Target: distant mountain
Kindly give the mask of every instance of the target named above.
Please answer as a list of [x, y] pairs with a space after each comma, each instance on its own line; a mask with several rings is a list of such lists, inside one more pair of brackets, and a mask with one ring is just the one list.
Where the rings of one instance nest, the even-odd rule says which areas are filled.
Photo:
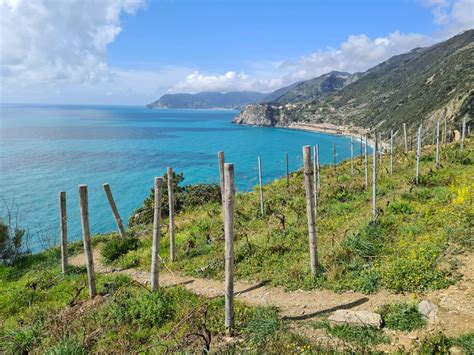
[[151, 103], [146, 106], [148, 108], [164, 108], [187, 109], [237, 109], [249, 104], [259, 102], [264, 98], [266, 94], [250, 91], [236, 91], [234, 92], [223, 93], [217, 92], [202, 92], [194, 94], [166, 94], [160, 97], [158, 100]]
[[275, 91], [263, 98], [262, 102], [269, 103], [277, 103], [282, 104], [311, 101], [321, 96], [331, 94], [339, 90], [348, 84], [353, 82], [358, 79], [359, 74], [352, 74], [344, 72], [333, 71], [331, 72], [312, 79], [295, 83], [286, 87], [281, 88]]
[[330, 123], [341, 126], [354, 126], [370, 129], [375, 128], [387, 136], [392, 128], [396, 132], [400, 130], [405, 121], [409, 126], [409, 133], [414, 134], [417, 126], [423, 122], [425, 135], [431, 135], [436, 122], [446, 119], [450, 130], [459, 127], [463, 117], [467, 118], [468, 124], [473, 125], [474, 116], [474, 30], [468, 30], [448, 40], [426, 48], [417, 48], [407, 53], [395, 56], [363, 73], [357, 75], [357, 80], [351, 82], [329, 95], [320, 95], [314, 99], [283, 105], [268, 103], [248, 106], [234, 119], [235, 123], [274, 126], [285, 126], [295, 123]]

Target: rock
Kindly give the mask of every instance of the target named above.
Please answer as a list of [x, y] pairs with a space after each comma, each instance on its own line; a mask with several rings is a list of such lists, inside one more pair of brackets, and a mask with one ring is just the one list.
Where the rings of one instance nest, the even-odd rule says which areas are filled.
[[438, 306], [432, 302], [431, 301], [423, 300], [418, 305], [418, 312], [421, 314], [430, 321], [434, 322], [438, 320]]
[[376, 313], [367, 311], [338, 310], [328, 318], [331, 326], [347, 324], [348, 325], [360, 325], [369, 326], [373, 327], [380, 328], [382, 324], [382, 320], [381, 315]]

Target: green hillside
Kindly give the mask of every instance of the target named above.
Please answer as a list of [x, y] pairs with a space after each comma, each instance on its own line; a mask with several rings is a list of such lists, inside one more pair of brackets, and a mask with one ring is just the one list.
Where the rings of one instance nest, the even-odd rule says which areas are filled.
[[[474, 113], [474, 30], [468, 30], [448, 40], [426, 48], [417, 48], [407, 53], [396, 56], [360, 74], [358, 79], [346, 85], [332, 94], [323, 96], [317, 95], [311, 100], [306, 99], [289, 107], [278, 107], [269, 104], [251, 105], [235, 118], [235, 123], [286, 126], [294, 122], [313, 123], [322, 123], [327, 122], [338, 125], [363, 127], [370, 130], [376, 129], [388, 138], [391, 129], [400, 133], [396, 139], [402, 138], [402, 124], [407, 123], [409, 127], [409, 135], [414, 136], [417, 128], [421, 124], [425, 126], [424, 134], [431, 136], [436, 123], [446, 120], [450, 136], [455, 129], [459, 131], [462, 119], [466, 118], [468, 125], [472, 125]], [[306, 94], [310, 96], [310, 90], [305, 93], [290, 90], [286, 95], [298, 97]]]
[[[284, 178], [264, 187], [265, 215], [260, 217], [258, 191], [238, 194], [236, 204], [235, 272], [237, 280], [263, 281], [269, 294], [274, 284], [289, 290], [311, 290], [358, 291], [388, 303], [395, 298], [406, 302], [382, 308], [387, 327], [399, 330], [383, 331], [369, 328], [329, 327], [326, 320], [327, 312], [304, 321], [282, 318], [275, 308], [251, 306], [237, 301], [236, 310], [236, 332], [232, 342], [225, 338], [223, 319], [223, 298], [198, 296], [186, 289], [187, 285], [167, 287], [156, 293], [149, 293], [147, 284], [138, 283], [133, 277], [150, 269], [152, 225], [138, 224], [128, 230], [128, 239], [137, 238], [137, 242], [128, 244], [132, 250], [120, 248], [117, 233], [93, 238], [94, 248], [109, 256], [108, 260], [95, 259], [97, 264], [109, 264], [112, 270], [98, 275], [99, 296], [88, 301], [85, 267], [73, 266], [65, 277], [60, 274], [59, 249], [53, 249], [37, 255], [20, 258], [12, 266], [0, 266], [0, 349], [7, 353], [35, 352], [52, 354], [98, 352], [200, 352], [209, 347], [212, 352], [235, 353], [314, 353], [332, 351], [364, 352], [385, 349], [392, 351], [403, 346], [397, 339], [413, 336], [404, 329], [416, 328], [421, 341], [413, 341], [410, 349], [429, 353], [457, 346], [467, 352], [472, 350], [474, 337], [469, 326], [454, 337], [430, 332], [421, 318], [412, 311], [414, 299], [464, 280], [458, 257], [471, 258], [474, 246], [474, 146], [469, 138], [463, 152], [456, 143], [442, 150], [442, 168], [435, 169], [433, 147], [426, 147], [423, 152], [420, 184], [414, 185], [414, 155], [397, 152], [394, 161], [394, 176], [388, 174], [388, 157], [383, 157], [383, 166], [379, 169], [378, 216], [375, 222], [370, 215], [371, 191], [364, 188], [362, 162], [357, 158], [354, 178], [350, 177], [350, 162], [322, 169], [320, 199], [318, 211], [318, 248], [320, 267], [316, 278], [310, 274], [303, 177], [302, 171], [291, 173], [289, 188]], [[220, 203], [202, 203], [179, 213], [177, 217], [177, 261], [170, 264], [167, 220], [162, 221], [161, 272], [191, 275], [197, 278], [222, 279], [224, 267], [224, 236]], [[81, 243], [73, 243], [69, 248], [72, 255], [81, 254]], [[400, 318], [409, 319], [404, 323], [397, 323]], [[452, 326], [446, 332], [459, 331]]]

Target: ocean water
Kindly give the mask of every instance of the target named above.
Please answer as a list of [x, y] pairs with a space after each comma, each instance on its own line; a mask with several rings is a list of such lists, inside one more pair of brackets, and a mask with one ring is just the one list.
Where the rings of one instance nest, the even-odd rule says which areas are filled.
[[[284, 129], [240, 126], [230, 123], [237, 111], [197, 110], [152, 110], [139, 107], [119, 106], [25, 105], [1, 105], [0, 110], [0, 178], [1, 217], [6, 218], [6, 206], [18, 208], [19, 224], [28, 229], [32, 240], [31, 247], [35, 252], [59, 240], [58, 191], [67, 191], [67, 201], [69, 239], [74, 240], [81, 239], [81, 228], [79, 215], [78, 184], [87, 184], [89, 188], [89, 206], [91, 234], [115, 231], [116, 226], [102, 186], [107, 181], [110, 185], [122, 219], [126, 221], [134, 209], [140, 206], [152, 187], [154, 177], [164, 175], [167, 166], [172, 166], [175, 171], [185, 173], [185, 184], [201, 182], [218, 182], [217, 152], [224, 149], [226, 161], [235, 163], [236, 184], [239, 191], [251, 190], [258, 182], [257, 155], [261, 155], [264, 183], [285, 175], [285, 153], [288, 152], [290, 169], [295, 170], [302, 166], [302, 146], [319, 144], [321, 164], [332, 163], [332, 145], [337, 143], [337, 161], [350, 157], [350, 139], [345, 137]], [[359, 145], [355, 144], [355, 152], [359, 153]]]

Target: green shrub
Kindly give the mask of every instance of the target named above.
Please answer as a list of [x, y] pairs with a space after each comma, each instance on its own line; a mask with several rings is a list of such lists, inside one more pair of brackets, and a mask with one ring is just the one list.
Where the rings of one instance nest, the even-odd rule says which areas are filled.
[[418, 350], [418, 353], [423, 354], [450, 354], [449, 349], [451, 346], [448, 337], [442, 333], [439, 333], [434, 335], [429, 336], [421, 340]]
[[26, 326], [11, 330], [8, 330], [3, 334], [0, 333], [0, 349], [6, 354], [25, 354], [30, 352], [40, 343], [41, 339], [41, 330], [39, 325], [37, 324], [30, 326]]
[[469, 333], [471, 334], [466, 334], [456, 337], [452, 338], [451, 337], [449, 341], [452, 346], [458, 346], [462, 348], [465, 352], [467, 354], [474, 354], [474, 333]]
[[29, 251], [23, 249], [23, 240], [26, 234], [26, 230], [18, 227], [13, 227], [5, 223], [0, 219], [0, 265], [3, 264], [9, 265], [13, 263], [22, 255]]
[[383, 306], [380, 312], [386, 327], [392, 329], [404, 331], [409, 331], [423, 327], [427, 323], [423, 317], [418, 311], [416, 305], [412, 304], [402, 303], [392, 304]]
[[79, 343], [76, 339], [69, 338], [65, 338], [53, 346], [47, 349], [44, 353], [44, 355], [61, 355], [65, 354], [70, 355], [82, 355], [87, 353], [85, 349]]
[[106, 294], [113, 294], [119, 290], [121, 288], [127, 286], [131, 284], [131, 281], [129, 277], [125, 275], [119, 275], [121, 274], [110, 277], [104, 283], [103, 288], [103, 292]]
[[387, 343], [389, 339], [380, 329], [372, 328], [374, 327], [358, 326], [339, 325], [332, 327], [327, 327], [328, 332], [332, 335], [337, 337], [345, 341], [356, 343], [363, 346], [379, 344], [383, 343]]
[[386, 231], [384, 226], [380, 224], [376, 223], [370, 223], [364, 227], [356, 234], [351, 235], [346, 239], [344, 243], [344, 247], [354, 254], [363, 257], [369, 257], [378, 255], [382, 248], [383, 248], [386, 237]]
[[401, 201], [399, 202], [395, 202], [389, 205], [389, 210], [397, 214], [406, 214], [406, 215], [414, 213], [412, 208], [408, 203]]
[[276, 341], [280, 336], [282, 331], [286, 329], [285, 325], [279, 317], [276, 309], [272, 308], [259, 307], [250, 315], [249, 319], [242, 332], [245, 339], [253, 350], [258, 350], [265, 349], [266, 344]]
[[355, 290], [360, 291], [367, 294], [375, 293], [380, 287], [380, 275], [378, 271], [372, 268], [367, 270], [362, 270], [357, 276], [354, 281], [352, 285]]
[[[183, 210], [188, 209], [210, 203], [219, 203], [221, 199], [220, 185], [216, 184], [197, 184], [182, 186], [179, 185], [184, 181], [184, 177], [183, 173], [178, 173], [173, 172], [173, 186], [175, 202], [175, 212], [177, 213]], [[139, 224], [147, 224], [152, 223], [153, 219], [154, 193], [154, 189], [152, 188], [148, 197], [144, 200], [143, 205], [134, 211], [130, 217], [128, 223], [130, 227]], [[161, 215], [164, 219], [169, 215], [167, 177], [166, 172], [163, 177], [163, 187]]]
[[436, 266], [436, 256], [427, 252], [416, 252], [398, 255], [391, 260], [385, 263], [382, 273], [383, 282], [386, 287], [396, 292], [422, 292], [428, 289], [440, 289], [448, 286], [451, 282], [449, 275], [446, 271], [438, 270]]
[[102, 248], [101, 253], [103, 259], [106, 263], [110, 263], [116, 260], [121, 256], [125, 254], [129, 251], [138, 249], [140, 243], [138, 239], [129, 237], [125, 239], [119, 238], [113, 238], [109, 241], [104, 244]]
[[111, 311], [111, 314], [115, 320], [124, 323], [136, 324], [140, 326], [147, 327], [160, 326], [173, 317], [176, 306], [173, 299], [169, 293], [162, 290], [154, 292], [142, 292], [135, 296], [131, 296], [128, 294], [122, 296], [113, 307]]

